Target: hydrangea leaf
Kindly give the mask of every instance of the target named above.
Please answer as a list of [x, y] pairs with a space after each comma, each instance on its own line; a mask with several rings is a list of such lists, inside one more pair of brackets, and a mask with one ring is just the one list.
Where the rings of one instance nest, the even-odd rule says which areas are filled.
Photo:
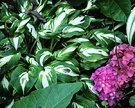
[[74, 44], [67, 46], [64, 48], [54, 52], [53, 54], [56, 60], [69, 60], [72, 56], [74, 53], [74, 52], [77, 48], [78, 47]]
[[131, 45], [135, 36], [135, 7], [134, 7], [131, 13], [130, 14], [130, 15], [127, 22], [126, 29], [128, 41], [130, 45]]
[[39, 72], [38, 79], [35, 85], [36, 88], [38, 89], [45, 88], [51, 85], [52, 84], [56, 84], [57, 82], [57, 77], [56, 73], [52, 67], [48, 66], [47, 66], [43, 69], [45, 70], [42, 70]]
[[135, 106], [135, 96], [131, 96], [129, 100], [129, 104], [132, 106]]
[[131, 6], [130, 0], [123, 0], [123, 2], [120, 1], [122, 0], [111, 0], [110, 2], [107, 0], [101, 1], [103, 0], [98, 0], [96, 3], [96, 5], [100, 8], [102, 13], [106, 16], [110, 18], [112, 18], [117, 21], [122, 22], [126, 22], [129, 15], [130, 14]]
[[34, 91], [27, 96], [20, 100], [16, 102], [15, 103], [12, 108], [18, 108], [18, 105], [21, 108], [35, 108], [39, 107], [50, 108], [66, 108], [70, 102], [74, 94], [81, 89], [82, 85], [82, 83], [78, 82], [76, 83], [70, 83], [56, 84], [49, 86], [49, 87], [37, 90]]

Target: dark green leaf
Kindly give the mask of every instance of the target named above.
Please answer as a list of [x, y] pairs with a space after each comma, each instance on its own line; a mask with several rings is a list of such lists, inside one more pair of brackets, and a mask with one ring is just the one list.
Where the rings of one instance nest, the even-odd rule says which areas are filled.
[[120, 22], [126, 22], [131, 10], [131, 5], [130, 0], [121, 0], [123, 1], [119, 0], [97, 0], [97, 5], [101, 10], [102, 13], [106, 16]]
[[5, 36], [0, 30], [0, 42]]
[[50, 86], [46, 88], [34, 91], [29, 95], [25, 97], [21, 100], [16, 102], [15, 103], [12, 108], [66, 108], [70, 101], [71, 101], [73, 94], [80, 90], [82, 86], [82, 83], [78, 83], [80, 82], [76, 83], [72, 83], [56, 84]]

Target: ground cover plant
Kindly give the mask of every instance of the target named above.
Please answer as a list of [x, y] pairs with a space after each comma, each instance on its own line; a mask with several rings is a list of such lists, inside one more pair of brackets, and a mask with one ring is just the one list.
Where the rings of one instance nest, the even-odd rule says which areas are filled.
[[135, 36], [135, 0], [11, 0], [1, 0], [0, 3], [0, 108], [130, 108], [135, 107], [135, 42], [134, 44]]

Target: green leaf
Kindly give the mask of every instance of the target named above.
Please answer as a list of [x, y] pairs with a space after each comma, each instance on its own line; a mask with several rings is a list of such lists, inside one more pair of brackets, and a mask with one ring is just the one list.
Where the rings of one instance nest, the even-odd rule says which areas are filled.
[[[82, 96], [77, 95], [74, 102], [73, 101], [70, 107], [70, 108], [97, 108], [96, 103], [93, 101], [91, 101]], [[80, 106], [81, 106], [82, 107], [80, 107]]]
[[85, 2], [87, 1], [85, 0], [78, 0], [80, 1], [76, 0], [65, 0], [68, 1], [71, 5], [76, 6], [78, 6], [84, 3]]
[[0, 30], [0, 42], [5, 36]]
[[82, 85], [83, 84], [79, 82], [77, 83], [73, 83], [55, 84], [50, 86], [46, 88], [34, 91], [29, 95], [20, 100], [16, 102], [15, 103], [12, 108], [39, 108], [39, 107], [44, 108], [66, 108], [67, 106], [70, 102], [73, 96], [73, 94], [74, 94], [81, 89]]
[[128, 41], [130, 45], [132, 44], [133, 40], [134, 38], [135, 40], [135, 6], [134, 8], [130, 14], [130, 15], [127, 22], [126, 29]]
[[97, 0], [97, 2], [96, 2], [98, 7], [100, 8], [102, 13], [106, 16], [120, 22], [126, 22], [131, 10], [131, 4], [130, 0], [121, 0], [123, 1], [119, 0]]
[[133, 96], [131, 96], [129, 100], [129, 104], [132, 106], [135, 106], [135, 95]]

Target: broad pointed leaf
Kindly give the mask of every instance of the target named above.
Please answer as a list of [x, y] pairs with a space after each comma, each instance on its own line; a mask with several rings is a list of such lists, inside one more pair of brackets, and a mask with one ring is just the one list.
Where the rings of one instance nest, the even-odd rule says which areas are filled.
[[117, 21], [124, 22], [126, 22], [129, 15], [130, 14], [131, 6], [130, 0], [121, 0], [123, 1], [119, 0], [97, 0], [97, 5], [101, 10], [101, 11], [104, 15]]
[[77, 83], [57, 84], [52, 85], [46, 88], [34, 91], [29, 95], [23, 98], [23, 99], [16, 102], [15, 103], [12, 108], [18, 108], [19, 105], [19, 108], [40, 108], [38, 107], [45, 108], [66, 108], [67, 106], [70, 102], [73, 96], [73, 94], [80, 90], [82, 86], [82, 83], [78, 83], [80, 82]]

